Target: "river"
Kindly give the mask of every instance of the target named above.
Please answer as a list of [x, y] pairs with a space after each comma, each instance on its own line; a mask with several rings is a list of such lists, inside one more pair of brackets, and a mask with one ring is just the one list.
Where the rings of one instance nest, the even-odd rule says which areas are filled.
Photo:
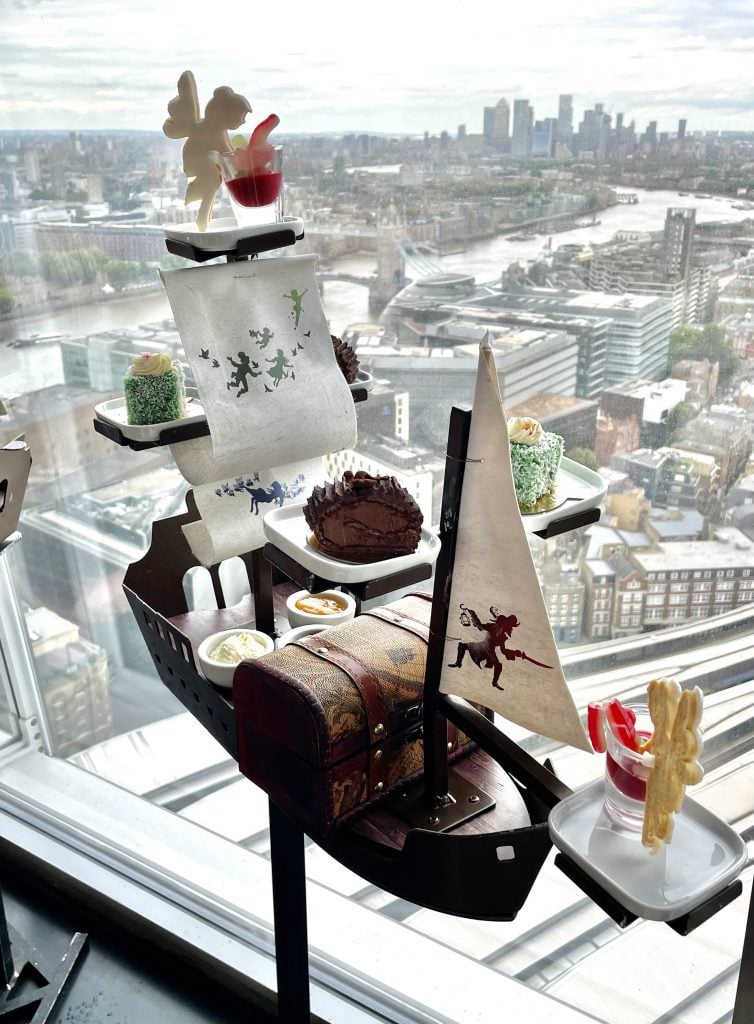
[[[0, 323], [0, 395], [8, 396], [63, 382], [62, 363], [58, 344], [34, 349], [14, 349], [6, 347], [3, 342], [28, 333], [63, 333], [78, 337], [105, 330], [129, 327], [161, 320], [172, 314], [164, 291], [146, 293]], [[715, 198], [697, 199], [693, 196], [680, 196], [677, 192], [628, 189], [639, 196], [638, 204], [616, 206], [597, 214], [600, 224], [564, 231], [551, 236], [553, 248], [568, 243], [586, 244], [608, 241], [617, 230], [657, 231], [662, 229], [667, 206], [696, 207], [698, 223], [717, 220], [740, 221], [754, 214], [731, 208], [734, 200]], [[443, 270], [473, 273], [479, 282], [497, 280], [502, 269], [514, 261], [524, 262], [539, 257], [548, 237], [541, 234], [525, 241], [513, 242], [502, 235], [472, 244], [463, 252], [436, 258], [436, 262]], [[370, 321], [367, 288], [346, 281], [329, 281], [325, 285], [323, 303], [333, 333], [340, 334], [350, 323]], [[333, 270], [367, 276], [376, 269], [375, 256], [350, 256], [334, 262]]]

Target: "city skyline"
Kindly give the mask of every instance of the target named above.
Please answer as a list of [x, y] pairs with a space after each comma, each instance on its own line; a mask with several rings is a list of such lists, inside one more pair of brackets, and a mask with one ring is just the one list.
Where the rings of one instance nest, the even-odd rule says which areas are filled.
[[378, 17], [354, 20], [352, 7], [336, 0], [325, 14], [297, 1], [289, 3], [283, 29], [279, 10], [256, 5], [251, 19], [248, 6], [229, 1], [209, 25], [205, 9], [195, 1], [163, 11], [141, 0], [104, 6], [85, 0], [73, 10], [49, 0], [0, 0], [4, 31], [0, 46], [0, 129], [43, 128], [160, 129], [180, 71], [193, 68], [203, 104], [217, 85], [229, 84], [249, 98], [260, 119], [273, 109], [281, 115], [281, 131], [435, 133], [465, 123], [470, 133], [482, 133], [482, 110], [504, 95], [513, 107], [514, 100], [527, 98], [539, 117], [556, 117], [559, 93], [574, 94], [574, 115], [602, 100], [606, 110], [623, 111], [640, 126], [653, 119], [670, 132], [682, 117], [697, 131], [748, 130], [754, 101], [754, 88], [746, 84], [754, 42], [752, 2], [669, 2], [659, 11], [647, 0], [608, 10], [594, 0], [567, 11], [550, 0], [539, 5], [535, 22], [508, 10], [497, 20], [480, 0], [445, 0], [430, 9], [413, 9], [390, 0], [380, 5]]

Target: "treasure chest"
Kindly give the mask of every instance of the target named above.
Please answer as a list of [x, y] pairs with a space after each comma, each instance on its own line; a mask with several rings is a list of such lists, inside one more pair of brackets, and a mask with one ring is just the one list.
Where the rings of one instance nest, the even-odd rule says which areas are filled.
[[[259, 660], [243, 662], [235, 672], [233, 692], [236, 715], [240, 770], [313, 834], [323, 836], [348, 817], [418, 776], [423, 768], [422, 702], [431, 602], [425, 595], [413, 595], [367, 612], [346, 623], [299, 640]], [[468, 748], [467, 738], [450, 726], [448, 739], [451, 757]]]

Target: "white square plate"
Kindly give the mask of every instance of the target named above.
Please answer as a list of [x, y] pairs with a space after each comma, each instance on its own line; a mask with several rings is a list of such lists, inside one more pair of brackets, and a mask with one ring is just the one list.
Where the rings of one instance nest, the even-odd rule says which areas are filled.
[[370, 563], [352, 563], [328, 557], [309, 545], [308, 540], [311, 531], [303, 515], [303, 505], [299, 504], [275, 509], [267, 512], [262, 523], [267, 540], [308, 570], [334, 583], [357, 583], [379, 578], [399, 572], [418, 564], [433, 564], [439, 554], [440, 540], [427, 529], [423, 529], [417, 550], [413, 553]]
[[556, 505], [551, 509], [539, 512], [521, 513], [523, 523], [526, 531], [530, 533], [544, 529], [552, 522], [573, 514], [598, 506], [606, 495], [607, 483], [598, 473], [570, 459], [563, 457], [556, 478]]
[[95, 405], [95, 414], [97, 418], [118, 428], [124, 437], [136, 441], [158, 441], [161, 432], [165, 429], [197, 423], [205, 419], [205, 414], [202, 404], [198, 401], [197, 392], [194, 388], [186, 388], [186, 416], [179, 419], [154, 424], [138, 425], [128, 424], [124, 397]]
[[240, 240], [266, 234], [284, 228], [292, 228], [297, 238], [303, 237], [304, 230], [302, 218], [284, 217], [282, 221], [258, 225], [239, 227], [234, 218], [221, 218], [211, 221], [210, 226], [206, 231], [200, 231], [194, 221], [164, 227], [165, 238], [191, 245], [201, 250], [222, 252], [234, 249]]
[[698, 803], [686, 796], [680, 813], [676, 815], [672, 840], [656, 856], [642, 846], [639, 833], [633, 838], [614, 826], [604, 811], [604, 780], [600, 779], [557, 804], [549, 814], [549, 831], [554, 845], [565, 854], [632, 913], [649, 920], [668, 921], [682, 916], [733, 881], [747, 864], [747, 849], [741, 837], [723, 821]]

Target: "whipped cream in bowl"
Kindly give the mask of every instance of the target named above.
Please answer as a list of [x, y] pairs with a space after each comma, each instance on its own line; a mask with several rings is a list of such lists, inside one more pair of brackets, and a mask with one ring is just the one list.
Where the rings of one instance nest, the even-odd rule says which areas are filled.
[[201, 643], [197, 651], [197, 658], [201, 672], [209, 681], [219, 686], [232, 687], [234, 673], [237, 666], [241, 661], [250, 660], [264, 655], [274, 650], [274, 640], [265, 633], [250, 627], [238, 627], [212, 634]]

